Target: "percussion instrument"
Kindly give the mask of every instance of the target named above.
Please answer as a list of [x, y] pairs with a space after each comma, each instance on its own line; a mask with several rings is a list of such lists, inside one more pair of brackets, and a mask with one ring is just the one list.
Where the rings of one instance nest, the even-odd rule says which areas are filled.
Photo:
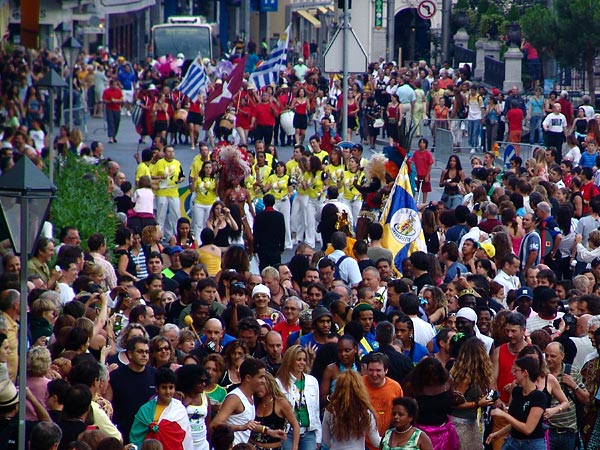
[[294, 115], [293, 111], [288, 110], [281, 113], [280, 118], [280, 125], [283, 130], [287, 136], [292, 136], [296, 133], [293, 125]]
[[188, 111], [184, 109], [180, 109], [176, 111], [175, 116], [175, 121], [178, 126], [182, 126], [186, 123], [188, 114]]

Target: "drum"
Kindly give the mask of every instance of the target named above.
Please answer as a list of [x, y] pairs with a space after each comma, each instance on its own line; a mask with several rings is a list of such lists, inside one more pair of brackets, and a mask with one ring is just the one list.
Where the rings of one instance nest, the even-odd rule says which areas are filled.
[[181, 109], [176, 111], [175, 116], [175, 121], [178, 126], [182, 126], [186, 123], [188, 114], [188, 111], [184, 109]]
[[293, 125], [294, 113], [293, 111], [288, 110], [281, 113], [280, 118], [280, 125], [283, 130], [287, 136], [292, 136], [296, 133]]

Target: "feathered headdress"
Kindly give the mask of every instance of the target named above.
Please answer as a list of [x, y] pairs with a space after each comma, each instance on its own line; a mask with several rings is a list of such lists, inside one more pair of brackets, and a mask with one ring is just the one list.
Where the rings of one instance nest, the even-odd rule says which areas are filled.
[[382, 184], [385, 184], [386, 165], [387, 159], [383, 154], [376, 154], [371, 157], [364, 170], [365, 172], [365, 180], [368, 185], [376, 178], [380, 180]]
[[215, 149], [217, 160], [222, 171], [222, 174], [228, 183], [232, 183], [234, 181], [240, 182], [251, 173], [251, 168], [246, 151], [241, 149], [235, 145], [225, 145]]

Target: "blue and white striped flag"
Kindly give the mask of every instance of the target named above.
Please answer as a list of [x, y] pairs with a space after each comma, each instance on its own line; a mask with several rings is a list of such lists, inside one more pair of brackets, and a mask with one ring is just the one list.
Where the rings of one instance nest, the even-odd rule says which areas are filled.
[[259, 90], [265, 86], [272, 84], [277, 84], [280, 72], [285, 69], [286, 65], [289, 36], [291, 28], [291, 23], [286, 29], [284, 33], [280, 38], [276, 46], [271, 52], [268, 58], [250, 75], [250, 79]]
[[189, 67], [185, 76], [177, 88], [176, 89], [194, 101], [200, 93], [205, 93], [209, 83], [209, 80], [202, 62], [202, 60], [199, 55]]

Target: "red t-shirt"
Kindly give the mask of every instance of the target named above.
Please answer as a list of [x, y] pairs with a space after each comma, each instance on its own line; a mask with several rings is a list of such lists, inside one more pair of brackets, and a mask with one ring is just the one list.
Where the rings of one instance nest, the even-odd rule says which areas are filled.
[[249, 106], [240, 106], [236, 115], [236, 127], [238, 127], [247, 130], [250, 128], [250, 120], [252, 116], [252, 108]]
[[270, 102], [265, 103], [261, 102], [254, 108], [254, 116], [256, 119], [256, 125], [261, 126], [275, 126], [275, 115], [272, 109], [276, 106]]
[[118, 88], [114, 88], [110, 87], [105, 89], [102, 96], [102, 99], [105, 104], [107, 109], [113, 111], [120, 111], [121, 107], [121, 102], [114, 103], [111, 101], [116, 100], [123, 100], [123, 96], [121, 90]]
[[524, 117], [523, 112], [520, 108], [512, 108], [506, 113], [506, 118], [509, 126], [508, 127], [509, 131], [522, 131], [522, 122]]
[[417, 176], [424, 179], [428, 172], [430, 167], [434, 164], [434, 160], [432, 154], [427, 150], [424, 151], [418, 150], [413, 153], [412, 158], [417, 171]]

